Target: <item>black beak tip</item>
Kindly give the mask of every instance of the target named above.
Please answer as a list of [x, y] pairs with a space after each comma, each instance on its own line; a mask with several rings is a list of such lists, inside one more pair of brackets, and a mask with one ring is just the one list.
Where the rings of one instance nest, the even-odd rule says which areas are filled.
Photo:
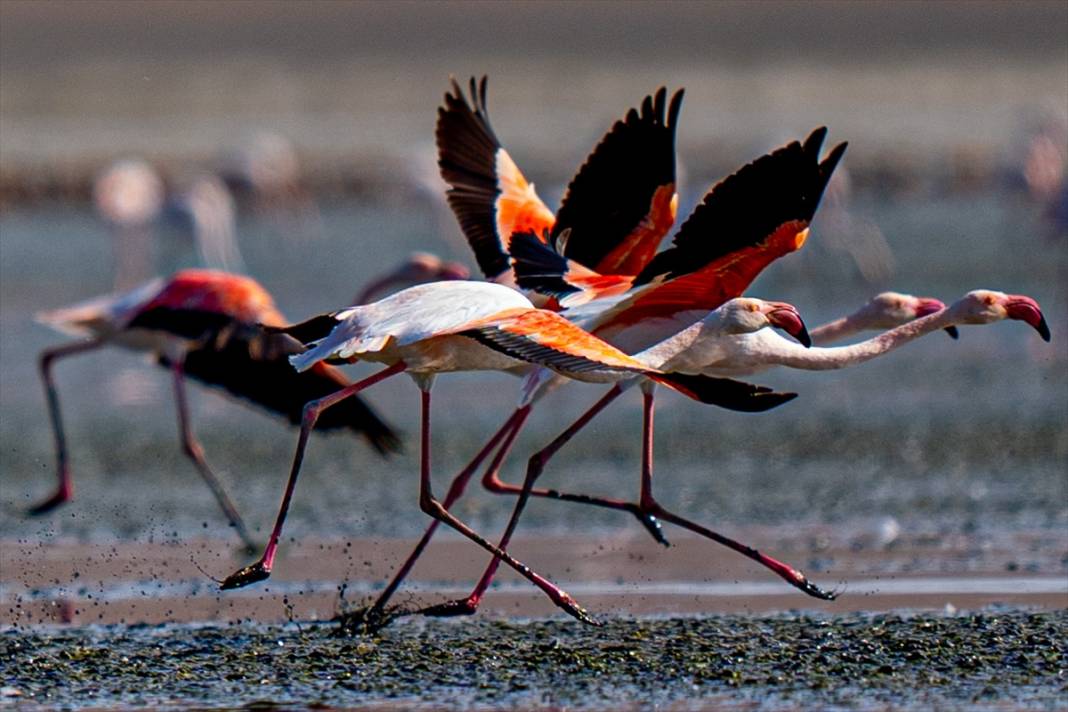
[[959, 339], [959, 331], [956, 326], [947, 326], [944, 330], [951, 338], [955, 340]]
[[806, 328], [803, 325], [801, 330], [796, 337], [799, 342], [808, 349], [812, 346], [812, 341], [810, 336]]
[[1051, 332], [1047, 323], [1043, 315], [1036, 328], [1042, 339], [1047, 342], [1051, 342]]

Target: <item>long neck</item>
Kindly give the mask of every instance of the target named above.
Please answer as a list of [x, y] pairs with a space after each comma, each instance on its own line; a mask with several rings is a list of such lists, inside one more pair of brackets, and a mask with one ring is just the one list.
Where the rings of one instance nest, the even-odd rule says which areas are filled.
[[719, 333], [722, 328], [718, 312], [713, 311], [706, 318], [683, 329], [671, 336], [640, 352], [633, 355], [635, 359], [647, 365], [657, 368], [668, 365], [677, 357], [683, 355], [704, 337], [714, 334]]
[[864, 326], [861, 320], [857, 318], [856, 313], [837, 319], [812, 329], [809, 332], [812, 342], [817, 345], [824, 345], [838, 341], [864, 330]]
[[936, 313], [890, 330], [865, 341], [849, 346], [829, 348], [805, 348], [798, 344], [782, 339], [776, 340], [775, 349], [758, 356], [762, 364], [778, 365], [807, 370], [832, 370], [862, 363], [886, 353], [927, 334], [954, 324], [953, 316], [948, 309]]

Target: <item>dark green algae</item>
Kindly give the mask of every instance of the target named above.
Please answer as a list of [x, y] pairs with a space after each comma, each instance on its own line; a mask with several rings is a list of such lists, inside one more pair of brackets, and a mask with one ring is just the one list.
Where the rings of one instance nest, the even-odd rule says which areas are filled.
[[1000, 707], [1061, 708], [1068, 703], [1068, 610], [1051, 612], [991, 611], [970, 615], [730, 616], [659, 619], [616, 619], [596, 629], [569, 621], [435, 620], [404, 619], [372, 636], [340, 637], [331, 624], [196, 626], [184, 625], [9, 629], [0, 634], [1, 706], [115, 707], [138, 706], [304, 706], [349, 707], [388, 705], [440, 707], [642, 707], [652, 704], [687, 707], [701, 704], [784, 707]]

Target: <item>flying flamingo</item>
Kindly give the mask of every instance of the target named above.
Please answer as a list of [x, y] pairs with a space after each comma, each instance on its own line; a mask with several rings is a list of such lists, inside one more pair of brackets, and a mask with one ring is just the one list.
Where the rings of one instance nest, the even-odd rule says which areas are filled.
[[[223, 389], [298, 423], [303, 405], [310, 400], [332, 392], [350, 383], [338, 370], [323, 364], [301, 375], [292, 370], [279, 337], [265, 337], [255, 324], [282, 325], [287, 323], [264, 288], [249, 277], [211, 270], [182, 270], [170, 278], [153, 280], [127, 293], [98, 298], [74, 306], [40, 314], [38, 320], [60, 331], [82, 337], [79, 341], [45, 350], [40, 357], [40, 367], [56, 442], [58, 488], [53, 495], [30, 510], [30, 514], [42, 514], [71, 499], [73, 491], [66, 441], [52, 369], [57, 359], [109, 345], [153, 353], [161, 365], [172, 370], [182, 451], [192, 460], [242, 540], [251, 548], [255, 545], [233, 504], [207, 463], [203, 450], [192, 431], [185, 392], [185, 376]], [[324, 429], [346, 428], [362, 433], [379, 453], [386, 454], [400, 448], [396, 434], [364, 403], [356, 398], [319, 424]]]
[[386, 368], [367, 378], [306, 405], [292, 468], [272, 534], [260, 559], [223, 580], [222, 589], [238, 588], [269, 578], [304, 455], [307, 438], [322, 412], [364, 389], [398, 373], [408, 372], [421, 391], [421, 440], [420, 507], [435, 520], [446, 523], [498, 557], [547, 594], [554, 603], [581, 621], [593, 622], [571, 596], [482, 537], [448, 511], [433, 495], [430, 477], [430, 389], [437, 373], [476, 370], [514, 371], [525, 369], [528, 362], [537, 362], [589, 383], [619, 381], [619, 373], [642, 374], [703, 402], [743, 411], [762, 411], [792, 399], [794, 394], [781, 394], [727, 379], [680, 378], [661, 372], [591, 336], [555, 312], [537, 309], [527, 298], [509, 287], [492, 283], [453, 281], [413, 286], [373, 304], [358, 306], [271, 331], [291, 335], [309, 349], [289, 359], [300, 372], [323, 362], [369, 361], [386, 364]]
[[[712, 188], [676, 235], [671, 248], [653, 257], [655, 247], [674, 221], [674, 184], [661, 181], [654, 191], [664, 205], [665, 184], [673, 190], [663, 209], [654, 209], [640, 224], [657, 228], [642, 239], [637, 259], [628, 261], [630, 274], [600, 275], [591, 269], [567, 276], [574, 282], [590, 276], [580, 287], [567, 286], [566, 292], [581, 292], [585, 314], [574, 314], [579, 324], [626, 351], [637, 351], [693, 322], [728, 299], [739, 295], [764, 267], [779, 256], [801, 248], [825, 187], [847, 146], [839, 143], [821, 162], [818, 155], [827, 129], [819, 128], [802, 143], [793, 142], [744, 167]], [[473, 110], [456, 85], [439, 112], [438, 139], [443, 176], [462, 200], [449, 199], [486, 276], [513, 284], [513, 271], [497, 272], [507, 259], [515, 232], [545, 230], [543, 216], [548, 212], [495, 138], [485, 111], [485, 79], [477, 90], [472, 79]], [[498, 479], [497, 472], [529, 414], [533, 399], [560, 380], [548, 378], [531, 386], [534, 390], [454, 480], [445, 499], [446, 508], [460, 496], [480, 464], [497, 450], [481, 482], [495, 493], [518, 493], [519, 489]], [[374, 604], [351, 615], [351, 620], [375, 626], [383, 617], [386, 604], [432, 537], [436, 523], [432, 524]], [[568, 251], [582, 245], [581, 237], [558, 219], [551, 228], [557, 239], [551, 241], [566, 264], [580, 269], [578, 260], [567, 260]], [[578, 420], [585, 423], [623, 392], [616, 385]], [[641, 171], [619, 160], [610, 175], [616, 183]], [[656, 520], [631, 509], [658, 541], [666, 543]], [[523, 185], [525, 200], [502, 201], [509, 185]], [[465, 172], [453, 168], [457, 151], [465, 157]], [[562, 280], [554, 271], [547, 286], [551, 292]], [[673, 165], [673, 141], [659, 144], [672, 150], [667, 165]], [[586, 290], [593, 287], [600, 299], [591, 300]], [[504, 165], [506, 179], [499, 178], [497, 167]], [[569, 189], [567, 198], [580, 198]], [[604, 255], [605, 241], [598, 242]]]

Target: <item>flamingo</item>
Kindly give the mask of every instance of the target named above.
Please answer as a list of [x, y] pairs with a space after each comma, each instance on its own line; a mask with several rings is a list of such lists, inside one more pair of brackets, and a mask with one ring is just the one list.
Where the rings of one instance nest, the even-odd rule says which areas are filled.
[[[1030, 297], [976, 289], [952, 305], [854, 345], [832, 348], [808, 348], [800, 319], [789, 305], [742, 298], [731, 300], [699, 322], [633, 357], [665, 374], [724, 377], [745, 375], [776, 365], [808, 370], [827, 370], [847, 367], [871, 360], [931, 332], [961, 324], [988, 324], [1007, 319], [1021, 320], [1035, 328], [1043, 340], [1050, 341], [1050, 331], [1037, 302]], [[767, 567], [788, 582], [815, 597], [832, 600], [837, 596], [814, 585], [800, 572], [753, 549], [666, 510], [652, 495], [653, 429], [653, 381], [617, 371], [616, 379], [631, 383], [641, 379], [643, 395], [643, 448], [639, 502], [632, 504], [572, 496], [575, 500], [639, 512], [677, 525], [722, 544]], [[559, 450], [589, 419], [580, 419], [549, 445], [529, 459], [527, 474], [511, 519], [497, 548], [505, 550], [527, 500], [549, 457]], [[500, 562], [493, 560], [474, 591], [467, 598], [436, 605], [419, 611], [428, 615], [461, 615], [474, 613]], [[802, 345], [783, 338], [770, 329], [760, 328], [777, 316], [779, 324], [802, 341]], [[549, 491], [545, 496], [564, 497]], [[550, 364], [563, 374], [568, 372]]]
[[[72, 499], [73, 489], [67, 446], [52, 369], [58, 359], [111, 345], [154, 354], [159, 364], [172, 370], [181, 448], [194, 464], [246, 546], [254, 549], [254, 543], [232, 502], [207, 463], [204, 453], [191, 428], [185, 389], [185, 376], [219, 387], [298, 423], [303, 404], [349, 384], [338, 370], [323, 364], [302, 375], [291, 370], [278, 338], [266, 338], [254, 324], [282, 325], [287, 323], [268, 292], [250, 277], [210, 270], [190, 269], [178, 272], [169, 279], [155, 279], [129, 292], [100, 298], [38, 315], [39, 321], [62, 332], [81, 337], [78, 341], [46, 350], [39, 359], [56, 445], [58, 487], [54, 494], [31, 509], [30, 514], [43, 514]], [[377, 451], [384, 454], [398, 450], [400, 442], [392, 429], [358, 398], [319, 423], [325, 430], [346, 428], [362, 433]]]
[[570, 595], [482, 537], [447, 510], [432, 494], [430, 465], [430, 391], [437, 373], [477, 370], [509, 371], [524, 370], [528, 362], [541, 363], [576, 379], [591, 382], [618, 382], [620, 373], [644, 375], [703, 402], [743, 411], [759, 411], [778, 406], [794, 397], [731, 380], [680, 378], [659, 371], [591, 336], [555, 312], [537, 309], [525, 296], [506, 286], [494, 283], [454, 281], [413, 286], [374, 303], [317, 316], [303, 323], [271, 330], [294, 337], [308, 348], [289, 359], [300, 372], [323, 362], [369, 361], [385, 364], [385, 368], [363, 380], [305, 405], [301, 430], [289, 478], [270, 539], [260, 559], [225, 578], [221, 585], [224, 590], [242, 587], [270, 577], [283, 526], [300, 471], [308, 435], [323, 412], [364, 389], [398, 373], [407, 372], [421, 391], [421, 440], [420, 507], [435, 520], [446, 523], [505, 562], [548, 595], [555, 604], [579, 620], [594, 622]]
[[396, 268], [380, 276], [367, 285], [354, 297], [352, 304], [356, 305], [369, 303], [375, 297], [399, 284], [406, 285], [437, 281], [464, 280], [469, 279], [470, 273], [466, 266], [458, 262], [444, 260], [433, 254], [425, 252], [414, 252]]
[[[888, 330], [944, 309], [945, 305], [939, 300], [929, 297], [921, 297], [890, 291], [878, 294], [853, 313], [847, 315], [810, 330], [810, 336], [814, 345], [823, 345], [844, 339], [864, 331], [877, 330]], [[944, 330], [954, 339], [958, 339], [958, 332], [955, 326], [949, 326]]]
[[94, 178], [92, 189], [93, 202], [97, 213], [110, 229], [115, 263], [114, 289], [124, 290], [142, 282], [149, 273], [151, 232], [164, 204], [164, 184], [158, 173], [145, 161], [138, 159], [122, 159], [110, 165]]
[[[546, 226], [548, 211], [498, 141], [487, 119], [484, 78], [478, 86], [472, 78], [470, 105], [455, 82], [439, 113], [437, 134], [443, 178], [451, 185], [450, 202], [487, 278], [515, 284], [515, 272], [507, 267], [515, 233], [533, 232], [537, 240], [551, 242], [571, 271], [565, 280], [553, 270], [547, 284], [527, 283], [535, 291], [552, 291], [565, 284], [565, 293], [580, 293], [585, 313], [565, 312], [576, 321], [624, 351], [637, 351], [682, 328], [741, 292], [769, 262], [804, 245], [813, 214], [847, 144], [841, 142], [821, 161], [819, 154], [827, 129], [815, 129], [803, 143], [793, 142], [747, 165], [712, 188], [674, 237], [672, 247], [654, 257], [656, 247], [673, 223], [677, 201], [674, 195], [674, 140], [646, 141], [659, 150], [638, 152], [647, 166], [662, 166], [658, 173], [672, 179], [642, 180], [642, 165], [628, 163], [624, 140], [641, 134], [617, 124], [597, 149], [610, 149], [622, 158], [595, 161], [592, 155], [583, 168], [612, 165], [598, 172], [607, 182], [591, 215], [612, 215], [626, 208], [615, 207], [607, 198], [628, 193], [628, 180], [644, 184], [649, 198], [629, 203], [653, 206], [648, 215], [615, 242], [600, 238], [587, 263], [604, 263], [618, 274], [602, 275], [572, 259], [595, 232], [596, 221], [585, 220], [586, 231], [573, 230], [563, 217], [578, 214], [593, 186], [575, 177], [556, 221]], [[496, 494], [516, 494], [521, 490], [500, 480], [497, 474], [526, 419], [535, 399], [560, 383], [560, 379], [546, 378], [526, 384], [533, 390], [464, 469], [456, 475], [445, 499], [446, 508], [461, 495], [474, 471], [496, 450], [481, 483]], [[385, 605], [414, 565], [436, 529], [434, 521], [374, 604], [353, 613], [348, 620], [376, 627], [384, 619]], [[616, 385], [578, 420], [584, 424], [623, 392]], [[656, 539], [666, 544], [657, 521], [632, 510]], [[631, 245], [622, 264], [614, 245]], [[666, 126], [677, 123], [676, 94]], [[662, 102], [645, 100], [642, 117], [657, 114], [647, 108]], [[633, 124], [638, 115], [632, 110], [624, 123]], [[549, 305], [561, 306], [554, 296]]]

